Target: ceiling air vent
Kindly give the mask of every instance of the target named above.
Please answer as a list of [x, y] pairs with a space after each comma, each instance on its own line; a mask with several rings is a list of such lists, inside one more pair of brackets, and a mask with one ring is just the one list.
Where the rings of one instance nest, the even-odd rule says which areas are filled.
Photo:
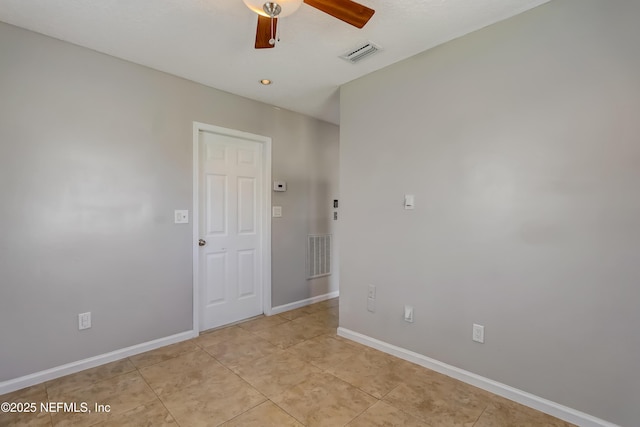
[[352, 63], [356, 63], [365, 58], [381, 50], [381, 47], [371, 42], [366, 42], [366, 43], [351, 50], [344, 54], [339, 57]]

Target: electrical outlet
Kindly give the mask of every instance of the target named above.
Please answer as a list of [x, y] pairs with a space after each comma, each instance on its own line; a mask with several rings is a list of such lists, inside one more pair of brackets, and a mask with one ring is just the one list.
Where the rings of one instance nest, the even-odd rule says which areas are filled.
[[367, 310], [371, 312], [374, 312], [375, 310], [375, 299], [373, 298], [368, 298], [367, 301]]
[[83, 330], [86, 329], [91, 328], [91, 312], [85, 312], [87, 313], [82, 313], [78, 314], [78, 326], [79, 330]]
[[376, 297], [376, 286], [371, 284], [369, 284], [368, 287], [368, 298], [375, 299]]
[[473, 341], [481, 343], [484, 343], [484, 326], [476, 324], [473, 324], [473, 333], [472, 337]]
[[404, 308], [404, 319], [406, 322], [413, 323], [414, 319], [413, 307], [408, 305], [405, 305]]

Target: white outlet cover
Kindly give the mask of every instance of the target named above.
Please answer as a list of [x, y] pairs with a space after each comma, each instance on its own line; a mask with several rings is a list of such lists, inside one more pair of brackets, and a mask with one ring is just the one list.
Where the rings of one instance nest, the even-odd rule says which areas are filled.
[[189, 223], [189, 211], [187, 210], [175, 210], [174, 213], [174, 223], [177, 224], [184, 224]]
[[79, 330], [82, 330], [91, 328], [91, 312], [85, 312], [87, 313], [82, 313], [78, 314], [78, 324]]
[[484, 326], [476, 324], [473, 324], [473, 333], [472, 337], [473, 341], [481, 343], [484, 343]]

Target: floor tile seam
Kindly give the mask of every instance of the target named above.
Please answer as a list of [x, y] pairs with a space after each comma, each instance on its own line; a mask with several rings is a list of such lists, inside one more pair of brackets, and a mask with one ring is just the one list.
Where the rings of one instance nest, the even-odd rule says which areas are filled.
[[216, 427], [218, 427], [239, 417], [259, 406], [270, 400], [265, 396], [265, 395], [261, 393], [265, 398], [266, 399], [262, 401], [253, 406], [246, 410], [234, 416], [233, 417], [218, 424], [216, 424]]
[[239, 377], [247, 384], [254, 389], [260, 393], [268, 399], [268, 396], [264, 393], [256, 386], [248, 380], [244, 378], [240, 375], [236, 373], [235, 374]]
[[[272, 403], [284, 412], [302, 425], [306, 427], [307, 425], [304, 421], [304, 420], [299, 419], [295, 416], [289, 412], [284, 408], [276, 403], [274, 400], [270, 399], [267, 400]], [[282, 393], [278, 393], [277, 395], [284, 394]]]
[[214, 355], [205, 350], [210, 357], [211, 357], [218, 363], [223, 367], [234, 374], [235, 375], [237, 375], [231, 367], [226, 364], [229, 363], [233, 363], [231, 362], [225, 362]]
[[371, 394], [357, 386], [346, 380], [331, 372], [326, 371], [322, 371], [328, 375], [330, 375], [336, 379], [347, 384], [351, 387], [352, 387], [361, 392], [369, 396], [377, 401], [381, 400], [381, 399]]
[[390, 401], [389, 400], [381, 399], [383, 402], [392, 406], [397, 409], [401, 410], [402, 412], [406, 413], [421, 422], [424, 423], [429, 426], [432, 426], [428, 419], [424, 418], [425, 417], [421, 414], [417, 413], [413, 413], [403, 410], [399, 408]]
[[[83, 427], [91, 427], [96, 425], [105, 420], [101, 420], [99, 421], [94, 422], [87, 424], [81, 426]], [[53, 426], [53, 423], [52, 424]]]
[[[381, 395], [383, 396], [379, 399], [382, 400], [388, 396], [391, 393], [403, 384], [401, 381], [400, 383], [399, 383], [393, 387], [383, 395]], [[391, 403], [387, 402], [385, 403], [389, 403], [389, 404]], [[392, 406], [396, 407], [393, 405], [392, 405]]]
[[163, 399], [158, 398], [159, 401], [162, 406], [172, 418], [173, 422], [179, 427], [182, 427], [175, 415], [172, 413], [162, 400]]
[[[207, 350], [205, 349], [207, 348], [203, 348], [201, 349], [217, 362], [221, 364], [223, 366], [228, 369], [228, 367], [220, 360], [214, 355]], [[213, 346], [208, 346], [211, 347]]]
[[[17, 403], [22, 401], [26, 401], [31, 402], [35, 400], [35, 396], [28, 395], [24, 396], [18, 393], [30, 387], [22, 389], [0, 395], [0, 401], [4, 402]], [[47, 396], [46, 387], [41, 393], [44, 393], [45, 397]], [[8, 395], [15, 395], [13, 398], [9, 399]], [[35, 395], [39, 393], [33, 393]], [[45, 383], [40, 383], [39, 385]]]
[[328, 370], [320, 366], [315, 364], [314, 361], [310, 361], [312, 362], [306, 362], [309, 363], [313, 366], [319, 369], [323, 372], [329, 373]]
[[203, 349], [203, 351], [204, 351], [212, 358], [223, 367], [228, 370], [235, 374], [236, 373], [224, 363], [212, 354], [208, 352], [209, 351]]
[[401, 408], [400, 408], [388, 401], [381, 399], [381, 401], [399, 411], [408, 416], [425, 424], [429, 427], [438, 427], [425, 420], [417, 416], [412, 414]]
[[[96, 425], [104, 421], [105, 420], [97, 420], [94, 422], [92, 422], [88, 424], [83, 424], [82, 427], [91, 427]], [[52, 413], [49, 413], [50, 418], [52, 427], [54, 427], [55, 426], [53, 422], [53, 417]], [[125, 412], [127, 412], [126, 410]], [[60, 413], [59, 411], [58, 413]]]
[[[268, 398], [271, 399], [267, 395], [260, 390], [257, 385], [252, 384], [248, 379], [243, 378], [241, 374], [235, 373], [239, 376], [252, 387], [254, 388], [264, 395]], [[309, 374], [308, 375], [304, 377], [300, 380], [294, 383], [290, 384], [287, 385], [287, 389], [294, 387], [295, 387], [303, 382], [308, 378]], [[316, 368], [321, 371], [319, 372], [314, 372], [310, 373], [313, 374], [317, 373], [320, 374], [325, 372], [307, 362], [303, 361], [301, 361], [302, 363], [310, 365], [312, 368]], [[280, 391], [276, 393], [273, 393], [274, 396], [284, 393], [284, 391]], [[264, 356], [267, 357], [269, 356]]]
[[265, 331], [265, 330], [280, 326], [284, 324], [285, 323], [280, 323], [282, 324], [268, 326], [266, 327], [255, 329], [247, 329], [240, 327], [243, 331], [250, 333], [255, 333]]
[[[199, 347], [203, 350], [204, 350], [208, 347], [210, 347], [229, 342], [235, 340], [241, 340], [241, 341], [247, 337], [241, 337], [233, 336], [235, 337], [224, 338], [212, 344], [203, 344], [196, 342], [197, 338], [195, 339], [194, 340], [195, 345]], [[255, 336], [258, 336], [249, 331], [241, 328], [243, 332], [245, 332]]]
[[237, 370], [244, 365], [250, 363], [252, 364], [257, 362], [267, 357], [272, 356], [270, 355], [263, 355], [265, 356], [261, 356], [258, 358], [242, 363], [236, 366], [234, 370], [232, 367], [230, 370], [235, 374], [241, 377], [243, 377], [235, 370]]
[[476, 423], [477, 425], [479, 421], [482, 416], [487, 410], [489, 406], [489, 404], [487, 404], [476, 420], [474, 422], [472, 427], [476, 426]]
[[[138, 371], [141, 377], [142, 376], [139, 372], [138, 368], [134, 366], [135, 369], [117, 374], [113, 376], [99, 380], [83, 386], [66, 390], [65, 389], [64, 394], [77, 391], [83, 389], [92, 388], [101, 383], [130, 373]], [[53, 401], [49, 393], [49, 388], [45, 385], [45, 389], [47, 396], [47, 401]], [[69, 375], [75, 375], [74, 373]], [[63, 378], [65, 377], [60, 377]]]
[[360, 387], [353, 384], [345, 379], [342, 378], [334, 374], [331, 375], [333, 375], [337, 378], [341, 380], [355, 388], [360, 391], [377, 400], [382, 400], [382, 398], [379, 398], [373, 395]]
[[[393, 404], [393, 402], [383, 398], [382, 401], [407, 414], [430, 426], [432, 426], [428, 419], [424, 418], [421, 414], [415, 413], [417, 414], [410, 413], [400, 408]], [[475, 426], [488, 407], [490, 403], [487, 403], [482, 411], [474, 421], [471, 427]], [[388, 393], [385, 397], [393, 391], [403, 384], [399, 384], [398, 386]]]
[[53, 427], [53, 421], [52, 417], [51, 412], [49, 412], [47, 413], [47, 417], [49, 420], [49, 425]]
[[260, 394], [266, 399], [268, 400], [268, 397], [254, 386], [237, 373], [232, 369], [228, 367], [224, 364], [220, 362], [225, 369], [226, 369], [232, 374], [242, 381], [245, 384], [256, 391]]
[[[253, 332], [247, 331], [248, 332], [256, 338], [263, 341], [267, 342], [275, 346], [279, 346], [277, 345], [265, 338], [262, 337], [257, 333], [266, 331], [268, 329], [272, 329], [270, 328], [266, 328], [261, 330]], [[282, 325], [277, 325], [273, 328], [280, 326]]]
[[263, 331], [267, 329], [274, 328], [285, 324], [292, 321], [291, 320], [287, 319], [286, 319], [278, 315], [274, 315], [279, 317], [285, 321], [283, 322], [275, 325], [271, 325], [258, 329], [247, 329], [242, 327], [242, 323], [236, 325], [245, 331], [251, 333]]
[[230, 329], [236, 326], [240, 323], [247, 321], [249, 321], [254, 318], [249, 318], [251, 319], [246, 319], [238, 322], [234, 322], [217, 327], [216, 327], [202, 331], [199, 331], [198, 336], [208, 335], [222, 330], [229, 329]]
[[[137, 366], [131, 359], [136, 356], [135, 355], [127, 358], [137, 370], [138, 370], [159, 364], [176, 358], [183, 355], [197, 351], [198, 350], [189, 350], [191, 351], [186, 351], [178, 353], [166, 359], [157, 362], [142, 366]], [[157, 350], [164, 348], [169, 346], [162, 346], [164, 347], [159, 347]], [[194, 345], [199, 346], [198, 344], [194, 342]], [[151, 351], [155, 351], [156, 350], [151, 350]], [[145, 353], [140, 353], [143, 354]]]
[[[194, 366], [189, 369], [182, 371], [183, 374], [195, 372], [200, 372], [205, 370], [212, 361], [218, 363], [223, 366], [217, 359], [208, 353], [207, 354], [212, 360], [206, 362], [200, 366]], [[154, 392], [156, 392], [139, 368], [138, 371], [141, 377]], [[184, 388], [188, 387], [188, 385], [184, 386], [174, 390], [177, 391], [181, 390]], [[166, 375], [166, 371], [161, 373], [164, 378]], [[145, 369], [150, 366], [146, 366], [140, 369]], [[167, 360], [172, 360], [171, 358]], [[156, 393], [156, 395], [161, 396]], [[151, 365], [154, 366], [156, 365]]]
[[[180, 425], [175, 416], [165, 404], [163, 400], [161, 398], [151, 386], [143, 375], [139, 371], [139, 373], [143, 380], [151, 390], [154, 394], [156, 398], [160, 403], [167, 411], [171, 416], [175, 423], [180, 427]], [[131, 409], [133, 410], [139, 408], [139, 407], [145, 405], [143, 404]]]
[[[250, 364], [255, 364], [263, 359], [276, 356], [279, 358], [285, 355], [283, 354], [270, 353], [272, 354], [267, 354], [251, 360], [245, 362], [237, 366], [236, 365], [236, 369], [231, 369], [235, 374], [242, 376], [235, 371], [239, 368], [243, 365]], [[289, 353], [288, 356], [292, 358], [301, 363], [310, 365], [315, 366], [294, 354]], [[288, 350], [278, 349], [284, 353]]]
[[[164, 403], [164, 401], [152, 387], [151, 387], [148, 382], [147, 385], [156, 396], [156, 397], [164, 409], [166, 409], [169, 414], [178, 427], [180, 427], [180, 422], [179, 424], [178, 420], [171, 410]], [[139, 408], [139, 407], [144, 405], [145, 404], [138, 406], [130, 410], [132, 411]]]
[[[282, 312], [284, 313], [279, 313], [274, 316], [278, 316], [282, 318], [290, 321], [290, 319], [287, 319], [282, 315], [287, 312]], [[273, 316], [274, 315], [270, 316], [273, 317]]]
[[[196, 343], [197, 338], [194, 339], [194, 344], [202, 350], [204, 350], [204, 346], [201, 344], [197, 342]], [[198, 339], [200, 337], [199, 335]]]
[[362, 391], [375, 399], [375, 401], [370, 405], [363, 410], [344, 424], [343, 423], [343, 427], [347, 426], [348, 424], [352, 422], [363, 414], [380, 401], [380, 399], [374, 397], [367, 393], [362, 390], [360, 391]]

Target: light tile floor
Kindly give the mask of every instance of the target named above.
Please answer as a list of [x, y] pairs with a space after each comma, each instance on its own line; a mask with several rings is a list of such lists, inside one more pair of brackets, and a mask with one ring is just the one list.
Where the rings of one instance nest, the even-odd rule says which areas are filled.
[[262, 317], [233, 326], [204, 333], [196, 338], [54, 380], [0, 397], [0, 402], [87, 402], [90, 410], [94, 404], [110, 405], [110, 413], [41, 412], [17, 414], [0, 413], [0, 426], [226, 426], [258, 427], [279, 426], [338, 426], [361, 427], [390, 426], [470, 427], [535, 426], [568, 427], [567, 423], [437, 373], [337, 336], [338, 300], [334, 299], [270, 317]]

